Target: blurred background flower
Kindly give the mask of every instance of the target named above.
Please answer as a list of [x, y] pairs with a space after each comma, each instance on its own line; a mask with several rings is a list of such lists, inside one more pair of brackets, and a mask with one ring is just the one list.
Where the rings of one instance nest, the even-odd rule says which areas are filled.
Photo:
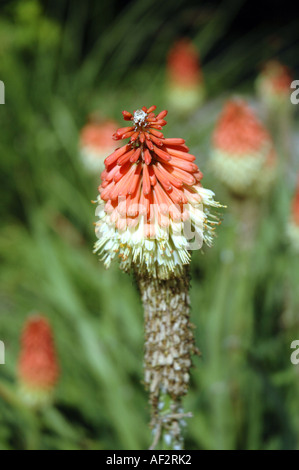
[[[141, 103], [167, 110], [168, 53], [178, 41], [187, 37], [197, 58], [196, 76], [205, 90], [205, 101], [196, 101], [193, 111], [170, 113], [165, 138], [178, 136], [186, 140], [204, 175], [202, 185], [216, 192], [217, 199], [228, 206], [212, 250], [194, 254], [191, 269], [191, 321], [196, 325], [195, 336], [202, 356], [194, 361], [185, 408], [194, 412], [185, 435], [186, 449], [299, 449], [298, 368], [290, 362], [290, 343], [299, 337], [298, 257], [291, 248], [287, 232], [299, 164], [298, 106], [293, 105], [288, 112], [274, 112], [270, 120], [256, 91], [255, 83], [263, 64], [276, 59], [290, 69], [294, 79], [299, 79], [298, 24], [293, 3], [265, 0], [263, 10], [248, 0], [180, 0], [176, 1], [130, 0], [72, 2], [68, 0], [3, 0], [0, 9], [0, 78], [5, 84], [5, 105], [0, 105], [1, 205], [0, 340], [5, 343], [6, 365], [0, 365], [0, 449], [144, 449], [150, 440], [149, 409], [142, 384], [143, 326], [142, 307], [132, 279], [114, 266], [107, 272], [93, 254], [95, 209], [91, 203], [101, 182], [100, 171], [94, 177], [84, 171], [80, 159], [80, 133], [95, 109], [106, 119], [118, 121], [121, 109], [137, 110]], [[233, 96], [243, 96], [270, 136], [280, 163], [272, 190], [256, 205], [262, 209], [257, 232], [248, 250], [241, 250], [238, 239], [243, 211], [233, 212], [229, 193], [211, 171], [210, 162], [212, 136], [225, 103]], [[37, 414], [20, 404], [16, 394], [20, 335], [29, 311], [41, 311], [51, 324], [61, 372], [55, 391], [55, 401]], [[275, 161], [269, 152], [262, 151], [266, 163], [259, 166], [258, 176], [265, 185], [267, 162]], [[243, 178], [235, 183], [240, 187], [248, 183]]]
[[293, 106], [290, 100], [290, 89], [293, 78], [291, 72], [288, 67], [275, 60], [271, 60], [265, 64], [263, 69], [259, 75], [256, 81], [257, 90], [261, 101], [269, 110], [280, 113], [285, 107], [290, 108]]
[[117, 121], [97, 119], [94, 116], [82, 129], [80, 133], [80, 140], [79, 142], [81, 159], [83, 164], [89, 173], [96, 175], [98, 175], [105, 169], [104, 160], [113, 151], [115, 145], [112, 137], [118, 126]]
[[269, 134], [253, 111], [244, 100], [231, 100], [227, 102], [217, 123], [213, 134], [212, 153], [212, 165], [215, 176], [228, 188], [231, 193], [240, 196], [249, 198], [255, 196], [259, 190], [259, 185], [263, 185], [262, 178], [258, 179], [260, 175], [264, 176], [265, 172], [265, 168], [272, 165], [274, 157], [273, 150], [273, 144]]
[[22, 334], [21, 347], [18, 368], [18, 373], [21, 399], [30, 406], [38, 407], [46, 405], [51, 399], [54, 389], [58, 379], [59, 369], [55, 351], [53, 337], [51, 328], [46, 318], [37, 315], [31, 317], [27, 320]]
[[199, 55], [195, 47], [190, 40], [183, 38], [176, 42], [168, 53], [167, 62], [167, 73], [166, 96], [169, 106], [181, 113], [186, 113], [195, 110], [201, 103], [204, 97], [204, 86], [202, 73], [199, 60]]

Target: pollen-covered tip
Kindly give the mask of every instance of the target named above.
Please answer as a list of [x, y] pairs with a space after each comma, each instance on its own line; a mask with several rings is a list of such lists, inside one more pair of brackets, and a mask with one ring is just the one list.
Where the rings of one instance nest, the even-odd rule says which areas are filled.
[[[168, 114], [166, 110], [155, 115], [156, 106], [143, 107], [131, 113], [124, 111], [124, 120], [131, 120], [134, 126], [121, 128], [113, 134], [119, 140], [130, 140], [112, 152], [105, 160], [106, 169], [102, 174], [102, 183], [99, 188], [97, 215], [99, 219], [96, 225], [96, 234], [98, 238], [94, 251], [99, 252], [107, 268], [113, 258], [118, 254], [122, 269], [127, 270], [137, 266], [140, 270], [149, 272], [154, 276], [166, 278], [181, 270], [182, 266], [190, 262], [190, 249], [200, 249], [203, 242], [210, 245], [214, 234], [214, 227], [219, 220], [209, 212], [211, 206], [220, 207], [220, 204], [214, 201], [212, 192], [203, 188], [200, 182], [202, 174], [195, 163], [195, 156], [190, 154], [183, 138], [165, 138], [161, 130], [166, 123], [163, 118]], [[195, 232], [196, 243], [192, 245]]]

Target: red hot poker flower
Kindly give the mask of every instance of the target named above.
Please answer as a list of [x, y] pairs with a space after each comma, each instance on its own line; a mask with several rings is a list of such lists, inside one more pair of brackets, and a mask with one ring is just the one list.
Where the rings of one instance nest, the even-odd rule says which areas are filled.
[[[234, 193], [242, 195], [249, 195], [253, 190], [262, 193], [256, 186], [263, 185], [263, 176], [265, 177], [264, 182], [269, 179], [270, 184], [273, 179], [276, 158], [271, 137], [267, 130], [259, 120], [253, 111], [244, 100], [234, 99], [227, 102], [219, 119], [213, 135], [213, 144], [212, 159], [214, 172], [223, 183]], [[268, 169], [270, 173], [266, 176]]]
[[126, 270], [138, 262], [140, 266], [145, 265], [155, 276], [159, 270], [166, 276], [178, 267], [189, 262], [188, 243], [186, 238], [180, 234], [187, 219], [193, 224], [201, 237], [206, 243], [211, 244], [212, 230], [208, 223], [208, 206], [220, 206], [213, 199], [213, 193], [200, 185], [202, 174], [195, 163], [195, 156], [190, 153], [182, 138], [165, 138], [161, 130], [166, 124], [167, 110], [155, 115], [156, 105], [149, 108], [144, 107], [132, 114], [124, 110], [123, 116], [131, 125], [118, 129], [114, 135], [114, 140], [130, 139], [128, 143], [117, 149], [105, 160], [106, 169], [102, 174], [102, 183], [99, 189], [100, 195], [98, 199], [99, 205], [97, 211], [99, 217], [96, 232], [99, 239], [94, 250], [101, 252], [107, 267], [117, 252], [122, 261], [122, 267]]
[[213, 141], [214, 147], [237, 158], [251, 155], [256, 157], [260, 156], [265, 146], [269, 145], [270, 135], [257, 118], [255, 114], [245, 101], [241, 100], [229, 100], [225, 106], [217, 124], [213, 137]]
[[256, 81], [257, 90], [260, 96], [260, 98], [270, 109], [281, 110], [282, 107], [286, 105], [290, 107], [290, 95], [292, 91], [291, 86], [293, 79], [290, 69], [286, 66], [275, 60], [267, 62]]
[[21, 352], [19, 360], [18, 369], [19, 380], [21, 385], [21, 389], [25, 399], [33, 404], [35, 404], [47, 401], [57, 382], [59, 373], [59, 369], [54, 346], [52, 330], [47, 319], [38, 315], [29, 318], [25, 325], [21, 341]]
[[189, 39], [181, 39], [175, 43], [168, 56], [167, 63], [167, 70], [166, 97], [170, 105], [179, 112], [188, 112], [193, 110], [200, 105], [203, 100], [205, 92], [204, 89], [203, 78], [199, 61], [199, 57], [196, 49]]
[[263, 78], [268, 81], [268, 85], [272, 88], [274, 92], [280, 93], [284, 93], [288, 95], [290, 94], [290, 88], [293, 78], [290, 69], [286, 66], [282, 64], [277, 61], [271, 61], [266, 64], [262, 73]]
[[198, 54], [191, 41], [185, 39], [181, 39], [175, 43], [168, 56], [167, 67], [170, 80], [183, 86], [192, 86], [202, 82], [202, 75], [200, 67]]
[[117, 127], [117, 122], [111, 120], [100, 122], [91, 122], [85, 125], [81, 131], [80, 136], [80, 141], [79, 143], [82, 162], [88, 171], [93, 172], [104, 169], [104, 160], [107, 154], [113, 151], [114, 145], [112, 135]]

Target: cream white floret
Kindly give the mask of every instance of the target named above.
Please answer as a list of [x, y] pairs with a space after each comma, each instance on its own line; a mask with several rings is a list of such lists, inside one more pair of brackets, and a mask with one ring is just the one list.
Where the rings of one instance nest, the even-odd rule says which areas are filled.
[[109, 267], [113, 259], [119, 257], [121, 269], [128, 271], [132, 268], [149, 272], [153, 277], [167, 278], [182, 272], [183, 266], [190, 263], [191, 256], [190, 251], [201, 248], [203, 243], [211, 246], [214, 234], [214, 225], [218, 223], [217, 217], [210, 213], [210, 207], [221, 207], [219, 203], [215, 201], [213, 192], [198, 185], [193, 188], [199, 196], [199, 201], [186, 204], [184, 211], [184, 221], [173, 221], [170, 216], [168, 226], [160, 226], [156, 218], [152, 224], [154, 231], [151, 237], [145, 235], [145, 221], [142, 215], [138, 216], [138, 221], [134, 227], [129, 226], [126, 219], [122, 217], [124, 229], [117, 228], [115, 223], [119, 216], [116, 208], [112, 214], [108, 213], [105, 209], [105, 202], [98, 196], [96, 214], [98, 218], [96, 225], [96, 234], [98, 238], [93, 252], [98, 252], [106, 267]]

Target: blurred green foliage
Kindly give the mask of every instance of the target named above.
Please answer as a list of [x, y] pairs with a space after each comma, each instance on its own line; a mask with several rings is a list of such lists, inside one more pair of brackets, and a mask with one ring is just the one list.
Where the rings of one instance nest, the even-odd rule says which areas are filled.
[[[95, 199], [100, 178], [93, 179], [85, 173], [78, 158], [78, 133], [90, 111], [99, 109], [103, 115], [120, 119], [122, 110], [155, 104], [164, 110], [164, 64], [168, 48], [180, 34], [189, 34], [201, 52], [205, 81], [209, 95], [207, 103], [193, 115], [185, 118], [169, 113], [166, 135], [185, 138], [205, 175], [205, 185], [215, 191], [218, 200], [229, 205], [229, 199], [209, 173], [207, 162], [211, 132], [223, 100], [231, 92], [253, 93], [252, 81], [261, 61], [276, 54], [298, 68], [298, 55], [294, 41], [295, 19], [273, 32], [270, 25], [262, 24], [241, 36], [236, 29], [228, 35], [230, 26], [245, 2], [229, 1], [219, 3], [145, 0], [122, 3], [114, 1], [94, 2], [40, 2], [36, 0], [4, 1], [0, 23], [0, 79], [5, 82], [6, 104], [0, 107], [1, 188], [2, 192], [0, 251], [1, 260], [0, 335], [6, 346], [6, 364], [0, 367], [0, 449], [145, 449], [150, 444], [149, 413], [146, 394], [142, 386], [143, 326], [142, 309], [134, 281], [114, 266], [107, 272], [93, 253], [95, 208], [90, 201]], [[192, 321], [197, 325], [196, 336], [203, 358], [195, 360], [190, 393], [185, 400], [185, 408], [194, 412], [186, 431], [186, 449], [299, 449], [299, 415], [298, 411], [299, 369], [290, 362], [290, 343], [299, 337], [298, 259], [292, 254], [286, 242], [285, 231], [293, 188], [281, 178], [264, 215], [257, 241], [250, 252], [242, 253], [237, 248], [235, 227], [238, 222], [227, 208], [213, 249], [192, 255]], [[54, 406], [35, 414], [20, 404], [16, 394], [16, 369], [22, 325], [31, 311], [40, 311], [49, 318], [54, 330], [61, 371]]]

